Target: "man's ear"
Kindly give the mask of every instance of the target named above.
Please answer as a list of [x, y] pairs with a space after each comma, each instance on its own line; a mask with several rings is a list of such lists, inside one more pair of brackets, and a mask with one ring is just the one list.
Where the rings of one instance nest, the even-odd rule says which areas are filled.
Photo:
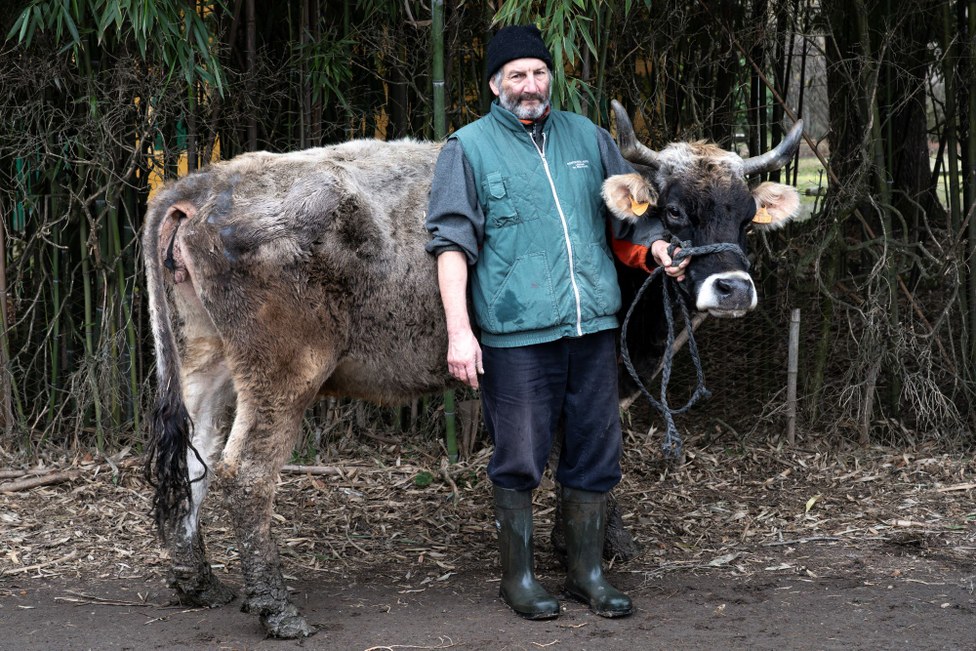
[[605, 180], [602, 191], [603, 198], [610, 211], [620, 219], [634, 221], [646, 214], [649, 208], [656, 205], [657, 193], [642, 175], [634, 173], [612, 176]]
[[763, 229], [776, 229], [781, 227], [797, 216], [800, 210], [800, 195], [794, 187], [782, 184], [770, 182], [764, 182], [754, 189], [752, 193], [756, 203], [757, 211], [753, 221], [756, 226]]
[[499, 96], [500, 90], [495, 83], [495, 76], [497, 75], [492, 75], [489, 79], [489, 86], [491, 90], [496, 97]]

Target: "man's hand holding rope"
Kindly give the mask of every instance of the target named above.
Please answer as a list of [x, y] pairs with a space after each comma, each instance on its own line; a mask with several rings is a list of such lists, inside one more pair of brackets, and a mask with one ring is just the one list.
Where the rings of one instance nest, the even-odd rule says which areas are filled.
[[650, 248], [650, 252], [653, 259], [657, 266], [663, 269], [668, 276], [682, 282], [685, 277], [685, 271], [691, 260], [691, 256], [684, 257], [676, 265], [671, 255], [675, 255], [682, 250], [678, 247], [674, 248], [673, 253], [669, 253], [670, 243], [664, 239], [653, 242]]

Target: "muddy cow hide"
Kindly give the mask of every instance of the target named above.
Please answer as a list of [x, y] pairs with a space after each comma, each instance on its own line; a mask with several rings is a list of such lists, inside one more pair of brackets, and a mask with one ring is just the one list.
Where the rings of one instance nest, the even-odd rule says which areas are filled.
[[[305, 637], [314, 631], [288, 597], [270, 527], [277, 475], [295, 445], [303, 412], [319, 395], [361, 398], [383, 404], [399, 404], [411, 397], [440, 390], [451, 383], [446, 365], [446, 330], [437, 285], [435, 260], [423, 250], [428, 237], [423, 221], [439, 143], [356, 141], [334, 146], [286, 154], [252, 153], [207, 168], [163, 188], [150, 205], [143, 242], [157, 363], [158, 397], [150, 434], [148, 468], [156, 487], [153, 512], [171, 560], [169, 583], [184, 604], [211, 606], [226, 604], [235, 597], [211, 572], [199, 526], [200, 507], [212, 483], [222, 491], [237, 537], [244, 581], [243, 610], [259, 615], [269, 635], [285, 638]], [[672, 195], [671, 184], [669, 163], [651, 161], [649, 151], [631, 146], [623, 149], [645, 172], [609, 179], [605, 194], [612, 210], [621, 217], [637, 219], [634, 206]], [[741, 171], [733, 163], [728, 174], [748, 193]], [[721, 173], [696, 188], [725, 178]]]

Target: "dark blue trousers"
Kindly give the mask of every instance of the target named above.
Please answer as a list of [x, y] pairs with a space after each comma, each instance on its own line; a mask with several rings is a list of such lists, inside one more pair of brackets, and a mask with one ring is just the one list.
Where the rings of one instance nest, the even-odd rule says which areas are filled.
[[621, 432], [619, 414], [615, 339], [616, 329], [575, 338], [567, 338], [543, 344], [513, 348], [483, 347], [484, 372], [480, 384], [486, 427], [496, 446], [488, 467], [488, 476], [497, 487], [523, 491], [533, 489], [540, 483], [558, 427], [563, 425], [565, 437], [556, 473], [558, 483], [571, 488], [595, 492], [607, 492], [620, 481]]

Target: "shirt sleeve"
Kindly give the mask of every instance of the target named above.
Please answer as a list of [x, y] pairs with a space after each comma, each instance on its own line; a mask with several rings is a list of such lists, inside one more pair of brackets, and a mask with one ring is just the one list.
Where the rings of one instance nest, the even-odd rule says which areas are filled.
[[[614, 255], [624, 264], [630, 267], [641, 269], [649, 273], [653, 271], [653, 259], [648, 255], [651, 244], [658, 239], [664, 239], [664, 228], [659, 219], [655, 217], [645, 217], [632, 222], [619, 219], [608, 210], [607, 212], [610, 235], [610, 242]], [[604, 128], [598, 128], [598, 143], [606, 179], [614, 175], [635, 173], [634, 168], [624, 158], [609, 133]]]
[[426, 226], [432, 237], [426, 245], [426, 250], [435, 255], [451, 250], [464, 252], [470, 266], [478, 260], [480, 245], [483, 240], [485, 218], [479, 202], [472, 168], [466, 158], [460, 142], [452, 138], [446, 142], [437, 160], [429, 198]]

